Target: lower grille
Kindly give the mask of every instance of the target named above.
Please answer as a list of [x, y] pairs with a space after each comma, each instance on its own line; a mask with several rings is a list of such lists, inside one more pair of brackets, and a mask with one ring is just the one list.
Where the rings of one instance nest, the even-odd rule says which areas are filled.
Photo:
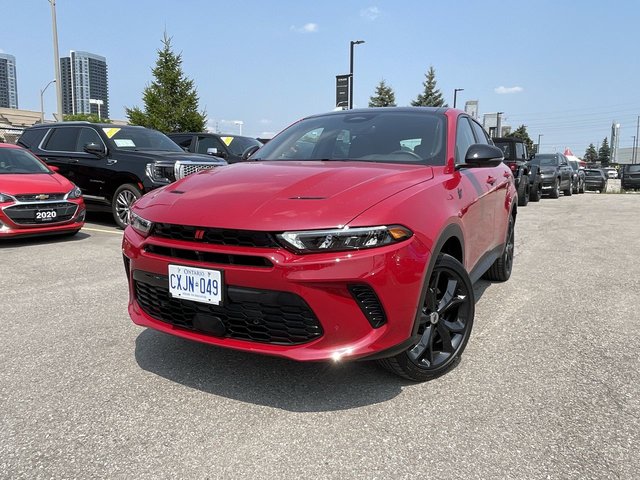
[[205, 252], [187, 249], [160, 246], [153, 244], [149, 244], [144, 247], [146, 252], [173, 258], [177, 258], [208, 263], [261, 267], [272, 267], [273, 263], [265, 257], [247, 255], [227, 254], [212, 252]]
[[[4, 213], [14, 222], [21, 225], [43, 225], [60, 223], [72, 219], [76, 212], [78, 206], [74, 203], [68, 202], [60, 202], [58, 203], [40, 203], [20, 204], [11, 206], [4, 209]], [[44, 217], [48, 220], [40, 220], [36, 218], [37, 213], [42, 211], [55, 211], [55, 217]]]
[[175, 240], [194, 241], [218, 245], [239, 246], [262, 248], [275, 248], [279, 246], [272, 234], [267, 232], [203, 227], [162, 223], [155, 223], [151, 235], [158, 237], [167, 238]]
[[159, 276], [139, 271], [134, 271], [135, 296], [138, 303], [145, 313], [158, 320], [179, 327], [218, 337], [231, 338], [271, 344], [290, 345], [306, 343], [322, 336], [323, 330], [314, 313], [302, 298], [292, 293], [275, 291], [252, 289], [228, 286], [223, 305], [214, 305], [173, 298], [169, 293], [167, 277]]
[[374, 290], [370, 286], [361, 284], [357, 285], [349, 285], [349, 290], [356, 302], [373, 328], [378, 328], [387, 322], [386, 314]]

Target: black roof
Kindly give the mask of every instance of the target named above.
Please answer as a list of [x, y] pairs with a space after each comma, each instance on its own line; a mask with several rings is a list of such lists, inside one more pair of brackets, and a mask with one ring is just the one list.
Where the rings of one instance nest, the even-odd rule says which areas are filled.
[[61, 122], [42, 123], [34, 124], [31, 128], [47, 128], [57, 126], [85, 126], [89, 125], [97, 127], [106, 128], [136, 128], [143, 129], [147, 127], [132, 125], [119, 125], [108, 123], [97, 123], [85, 121], [65, 121]]

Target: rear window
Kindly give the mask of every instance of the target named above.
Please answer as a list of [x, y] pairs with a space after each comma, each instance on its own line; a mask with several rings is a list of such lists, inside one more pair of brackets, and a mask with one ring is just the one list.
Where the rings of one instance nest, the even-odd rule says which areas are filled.
[[640, 164], [636, 164], [638, 165], [629, 165], [625, 166], [625, 172], [628, 173], [640, 173]]
[[557, 157], [554, 155], [548, 155], [540, 154], [542, 155], [537, 155], [531, 162], [531, 163], [542, 166], [556, 166], [558, 163]]
[[42, 128], [35, 129], [25, 130], [18, 140], [17, 143], [28, 148], [35, 147], [39, 144], [47, 130]]
[[602, 177], [602, 172], [595, 170], [585, 170], [585, 174], [586, 176], [595, 177]]

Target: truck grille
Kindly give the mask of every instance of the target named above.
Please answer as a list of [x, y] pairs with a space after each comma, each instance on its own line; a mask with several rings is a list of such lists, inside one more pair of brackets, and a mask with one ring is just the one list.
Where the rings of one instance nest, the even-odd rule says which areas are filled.
[[[159, 276], [139, 271], [134, 271], [134, 279], [136, 300], [145, 313], [158, 320], [179, 327], [221, 338], [230, 338], [271, 344], [290, 345], [306, 343], [322, 336], [323, 330], [314, 313], [302, 298], [292, 293], [227, 286], [223, 305], [215, 305], [174, 298], [169, 293], [167, 277]], [[209, 318], [212, 326], [206, 325]]]
[[194, 163], [178, 162], [176, 165], [176, 180], [181, 179], [187, 176], [203, 170], [213, 169], [219, 165], [209, 163], [197, 164], [199, 163]]

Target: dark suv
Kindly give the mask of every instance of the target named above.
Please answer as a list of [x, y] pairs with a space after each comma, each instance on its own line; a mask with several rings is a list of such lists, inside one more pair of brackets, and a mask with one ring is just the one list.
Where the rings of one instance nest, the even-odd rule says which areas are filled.
[[57, 167], [59, 172], [80, 187], [89, 209], [111, 211], [118, 226], [122, 228], [128, 223], [130, 207], [142, 194], [200, 170], [227, 164], [223, 159], [210, 156], [187, 153], [166, 136], [158, 131], [136, 126], [122, 126], [84, 122], [63, 122], [33, 126], [25, 130], [17, 143], [36, 154], [48, 164]]
[[542, 187], [541, 178], [537, 167], [532, 168], [524, 141], [518, 138], [512, 137], [493, 138], [494, 144], [502, 150], [504, 155], [504, 162], [511, 170], [516, 180], [516, 185], [518, 192], [518, 206], [526, 206], [530, 200], [535, 202], [540, 200], [542, 192]]
[[640, 164], [628, 164], [623, 166], [621, 180], [621, 185], [622, 189], [629, 190], [631, 189], [638, 190], [640, 189]]
[[573, 192], [573, 170], [565, 156], [559, 153], [552, 154], [538, 154], [531, 160], [531, 164], [539, 167], [542, 178], [542, 186], [543, 192], [548, 192], [551, 198], [558, 198], [561, 190], [563, 191], [565, 196], [571, 196]]
[[229, 163], [235, 163], [241, 161], [243, 153], [248, 149], [252, 147], [261, 147], [263, 143], [254, 138], [230, 134], [198, 133], [175, 133], [168, 135], [173, 141], [187, 151], [195, 153], [213, 155], [224, 159]]

